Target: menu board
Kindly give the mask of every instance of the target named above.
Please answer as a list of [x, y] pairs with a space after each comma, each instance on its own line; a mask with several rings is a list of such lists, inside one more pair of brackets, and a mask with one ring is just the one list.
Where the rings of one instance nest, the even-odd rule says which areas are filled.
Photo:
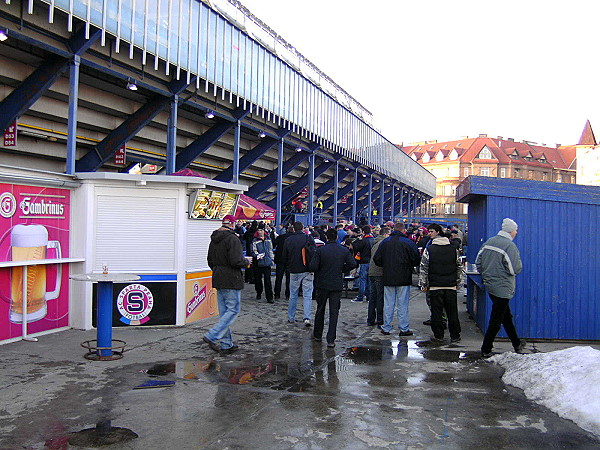
[[189, 219], [221, 219], [227, 215], [235, 215], [238, 201], [240, 195], [205, 189], [199, 189], [190, 195]]

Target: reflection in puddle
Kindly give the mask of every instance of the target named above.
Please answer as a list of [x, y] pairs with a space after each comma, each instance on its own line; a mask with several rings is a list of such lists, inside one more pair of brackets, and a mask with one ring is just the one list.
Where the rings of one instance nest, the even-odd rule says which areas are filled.
[[426, 377], [426, 374], [422, 373], [418, 373], [414, 375], [407, 378], [407, 383], [410, 385], [416, 385], [420, 384], [424, 382]]
[[127, 428], [115, 427], [111, 427], [111, 420], [104, 420], [97, 423], [96, 427], [82, 430], [81, 431], [72, 433], [68, 440], [69, 445], [84, 447], [96, 447], [105, 446], [123, 443], [139, 437], [136, 433]]

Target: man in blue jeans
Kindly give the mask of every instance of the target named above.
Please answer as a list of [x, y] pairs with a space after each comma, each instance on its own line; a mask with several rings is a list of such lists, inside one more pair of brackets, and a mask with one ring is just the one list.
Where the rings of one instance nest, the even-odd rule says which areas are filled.
[[405, 225], [401, 223], [396, 223], [390, 237], [381, 242], [373, 257], [374, 263], [383, 268], [384, 302], [384, 322], [381, 328], [381, 333], [385, 335], [391, 334], [392, 326], [391, 324], [394, 318], [394, 314], [397, 308], [400, 336], [410, 336], [414, 333], [409, 329], [409, 319], [408, 310], [413, 268], [420, 263], [420, 255], [416, 244], [405, 235]]
[[314, 276], [309, 270], [310, 261], [316, 250], [316, 245], [312, 237], [303, 232], [304, 225], [298, 221], [293, 224], [294, 232], [285, 240], [283, 248], [283, 257], [286, 267], [290, 274], [290, 296], [288, 308], [288, 323], [294, 323], [300, 286], [302, 286], [303, 296], [303, 314], [305, 326], [311, 327], [312, 303], [312, 299]]
[[244, 286], [244, 281], [241, 269], [249, 267], [252, 257], [244, 257], [240, 240], [234, 232], [235, 218], [229, 214], [223, 218], [221, 227], [212, 233], [207, 256], [208, 264], [213, 272], [212, 284], [217, 290], [218, 305], [220, 318], [216, 325], [204, 335], [203, 341], [209, 345], [212, 350], [225, 354], [237, 351], [239, 347], [233, 343], [230, 328], [240, 312], [241, 292]]

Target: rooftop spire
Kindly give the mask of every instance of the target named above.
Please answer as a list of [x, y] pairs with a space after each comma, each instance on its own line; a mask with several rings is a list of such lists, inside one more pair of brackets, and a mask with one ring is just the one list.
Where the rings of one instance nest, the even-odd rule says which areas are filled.
[[593, 146], [597, 145], [597, 143], [589, 120], [587, 120], [584, 128], [578, 143], [578, 145], [593, 145]]

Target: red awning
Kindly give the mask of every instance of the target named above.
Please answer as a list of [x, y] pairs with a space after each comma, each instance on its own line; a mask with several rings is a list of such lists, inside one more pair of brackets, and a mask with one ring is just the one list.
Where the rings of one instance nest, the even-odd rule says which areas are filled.
[[239, 199], [237, 209], [235, 215], [236, 219], [249, 220], [275, 220], [276, 216], [276, 210], [248, 196], [242, 194]]

